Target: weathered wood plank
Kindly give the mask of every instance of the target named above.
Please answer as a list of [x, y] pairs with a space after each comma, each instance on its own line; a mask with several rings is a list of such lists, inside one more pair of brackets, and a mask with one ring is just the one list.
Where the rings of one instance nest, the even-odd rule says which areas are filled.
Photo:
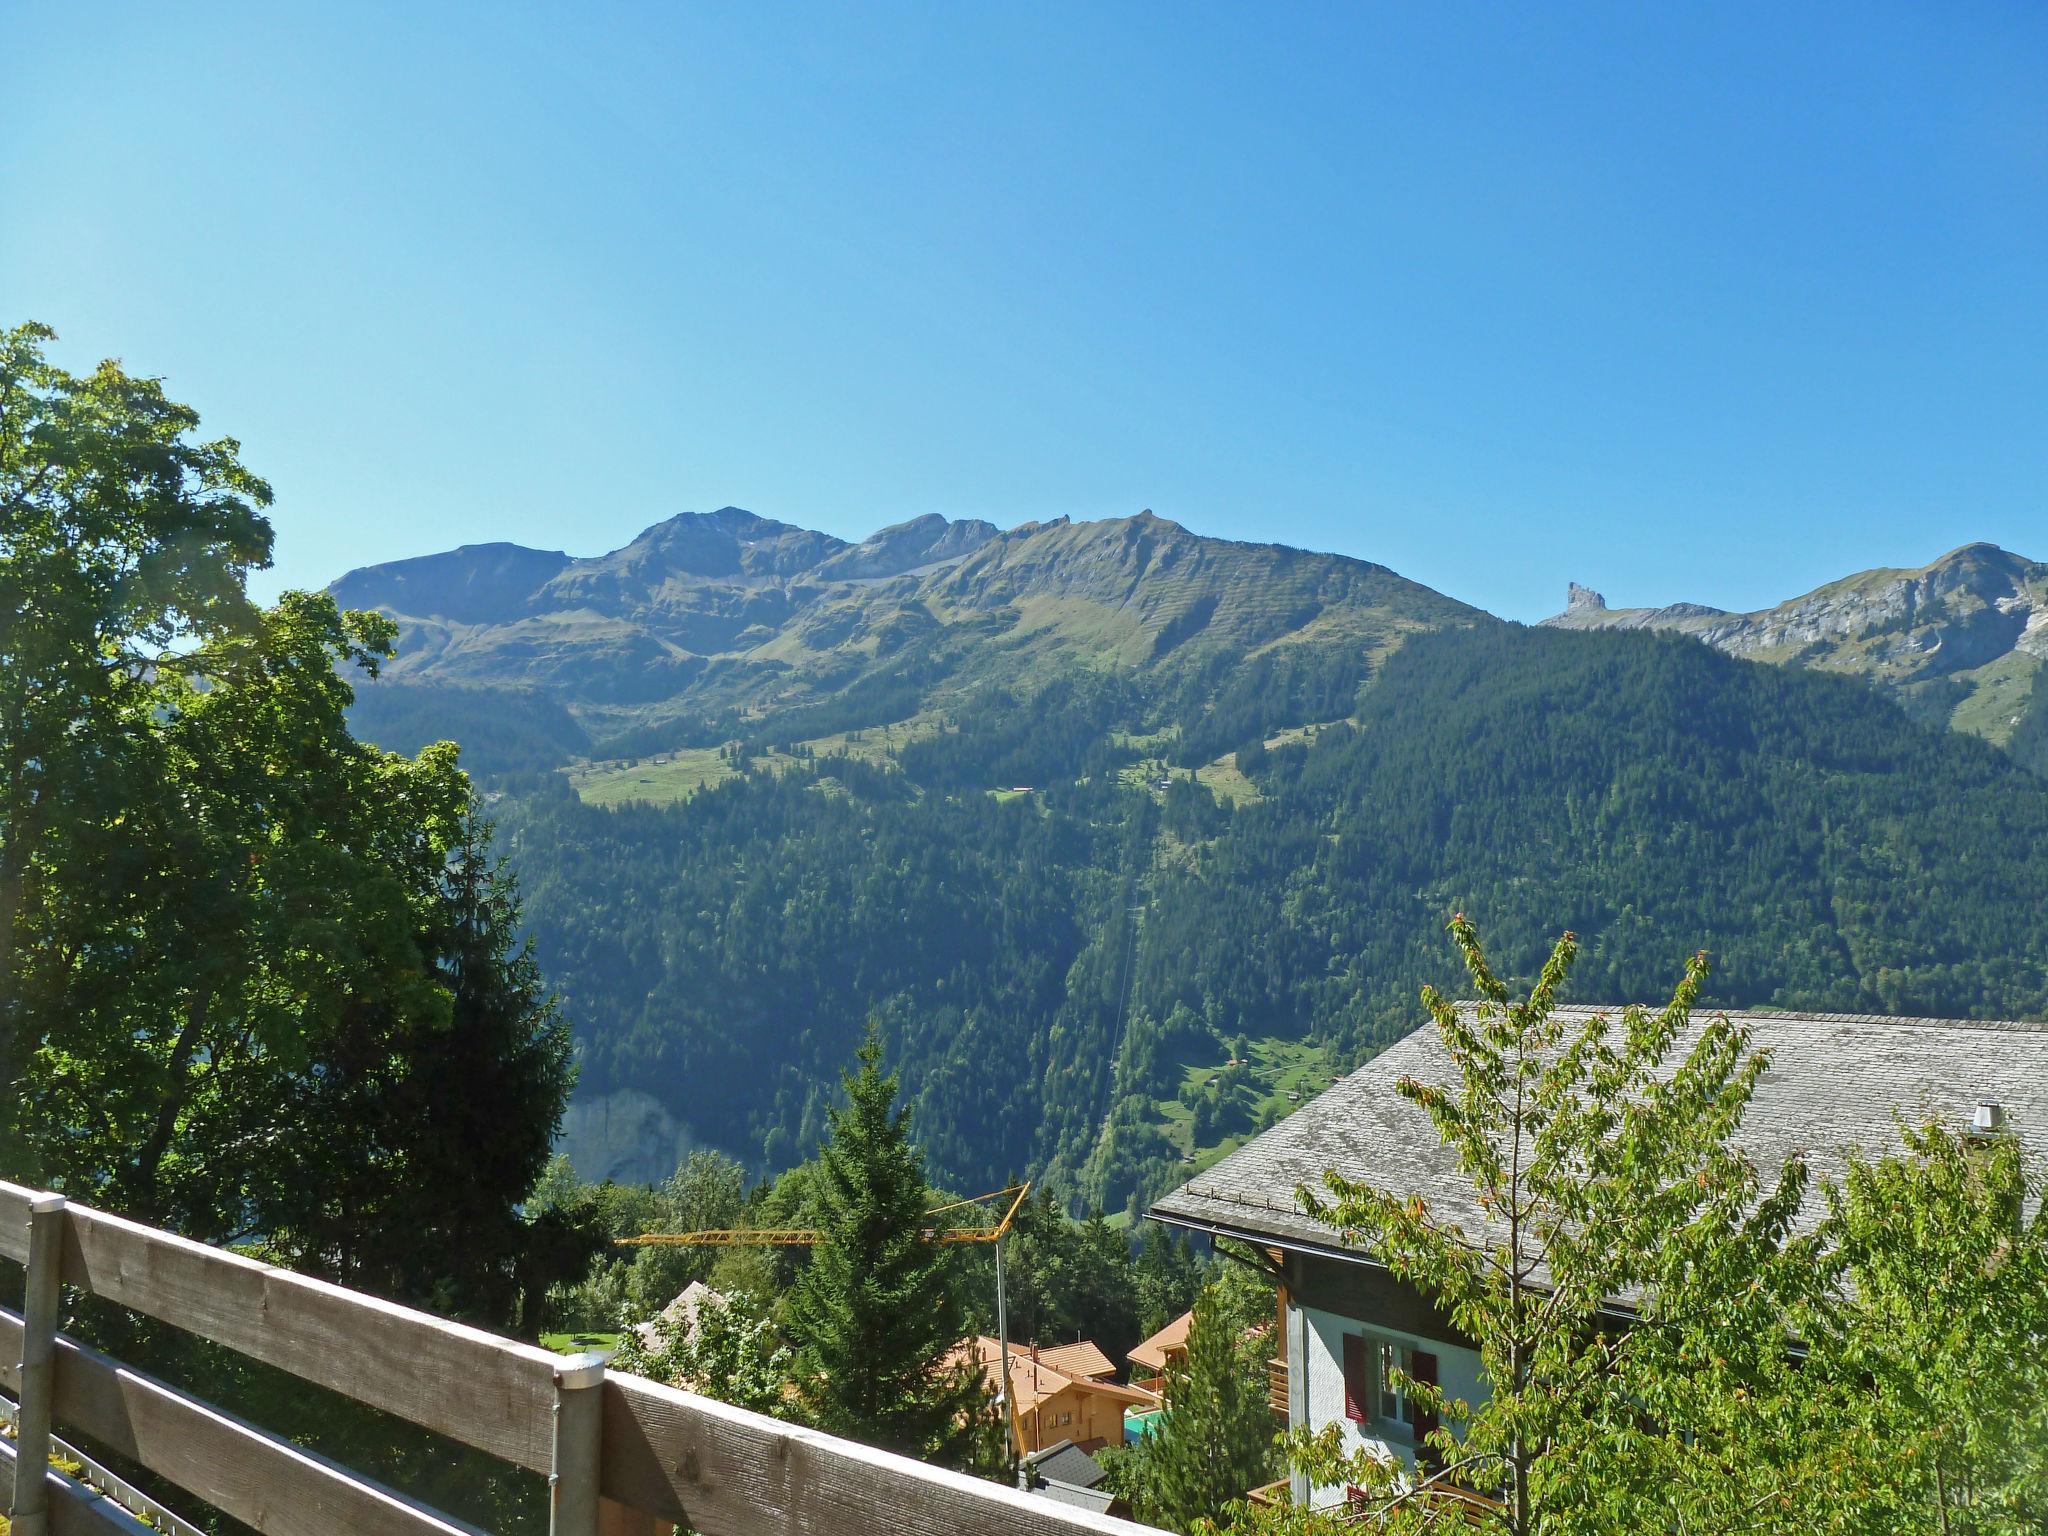
[[[208, 1536], [203, 1530], [180, 1516], [78, 1449], [75, 1445], [60, 1439], [53, 1442], [53, 1449], [64, 1461], [81, 1463], [84, 1471], [78, 1480], [100, 1491], [163, 1536]], [[0, 1420], [13, 1421], [13, 1409], [0, 1399]]]
[[963, 1536], [1158, 1536], [1151, 1528], [1062, 1505], [1021, 1491], [809, 1430], [628, 1375], [611, 1374], [606, 1383], [602, 1486], [606, 1497], [671, 1521], [684, 1521], [706, 1536]]
[[31, 1202], [39, 1192], [0, 1181], [0, 1256], [24, 1264], [28, 1254], [28, 1239]]
[[64, 1279], [68, 1283], [531, 1470], [548, 1471], [555, 1354], [96, 1211], [74, 1205], [67, 1210]]
[[[53, 1468], [47, 1470], [49, 1483], [48, 1528], [52, 1536], [155, 1536], [142, 1522], [100, 1494], [63, 1476]], [[14, 1489], [16, 1458], [13, 1443], [0, 1439], [0, 1496], [11, 1501]]]
[[[270, 1536], [346, 1536], [372, 1530], [407, 1536], [477, 1536], [474, 1528], [430, 1510], [316, 1454], [282, 1440], [72, 1340], [60, 1337], [56, 1362], [55, 1417], [110, 1450], [161, 1475], [195, 1497]], [[19, 1319], [0, 1308], [0, 1335], [20, 1327]]]
[[674, 1536], [675, 1526], [669, 1522], [657, 1520], [654, 1516], [633, 1509], [609, 1499], [600, 1499], [598, 1531], [600, 1536]]
[[19, 1387], [19, 1363], [23, 1324], [19, 1315], [0, 1307], [0, 1387], [10, 1395], [17, 1395]]

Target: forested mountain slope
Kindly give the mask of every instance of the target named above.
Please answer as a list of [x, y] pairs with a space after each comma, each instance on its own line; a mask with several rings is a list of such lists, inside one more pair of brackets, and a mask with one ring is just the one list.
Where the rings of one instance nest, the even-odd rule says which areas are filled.
[[1032, 1172], [1111, 1209], [1139, 1202], [1415, 1024], [1420, 984], [1453, 981], [1443, 921], [1463, 909], [1506, 964], [1530, 968], [1563, 926], [1585, 938], [1576, 995], [1591, 1000], [1659, 995], [1691, 950], [1712, 949], [1719, 1004], [1968, 1015], [2048, 1011], [2048, 787], [1981, 740], [1918, 721], [1854, 677], [1753, 663], [1647, 628], [1586, 633], [1505, 625], [1366, 562], [1204, 539], [1149, 516], [1011, 531], [926, 519], [855, 545], [731, 511], [661, 524], [617, 554], [589, 562], [493, 547], [352, 574], [336, 590], [400, 612], [406, 635], [394, 680], [362, 692], [357, 727], [398, 747], [452, 734], [491, 786], [545, 967], [577, 1029], [586, 1101], [627, 1090], [654, 1096], [689, 1135], [773, 1168], [805, 1156], [865, 1016], [879, 1012], [940, 1176], [965, 1189]]
[[1921, 568], [1865, 570], [1758, 613], [1732, 613], [1688, 602], [1661, 608], [1609, 609], [1599, 593], [1573, 584], [1567, 610], [1544, 623], [1565, 628], [1655, 628], [1691, 634], [1731, 654], [1862, 677], [1890, 691], [1904, 707], [1922, 718], [1983, 736], [2048, 773], [2048, 753], [2037, 746], [2048, 727], [2048, 685], [2041, 681], [2048, 654], [2048, 566], [1981, 542], [1964, 546]]
[[[823, 760], [749, 772], [682, 803], [603, 810], [580, 803], [556, 777], [503, 811], [548, 971], [582, 1037], [585, 1092], [632, 1087], [656, 1093], [697, 1135], [775, 1164], [795, 1158], [818, 1133], [822, 1100], [867, 1011], [880, 1010], [938, 1166], [961, 1187], [1047, 1170], [1114, 1208], [1277, 1111], [1267, 1083], [1228, 1058], [1342, 1068], [1416, 1023], [1415, 988], [1450, 979], [1441, 925], [1450, 910], [1472, 913], [1508, 961], [1527, 967], [1560, 926], [1586, 936], [1578, 993], [1587, 999], [1653, 995], [1694, 947], [1716, 951], [1715, 1002], [1957, 1014], [2037, 1014], [2048, 1006], [2048, 920], [2037, 897], [2048, 877], [2048, 794], [1981, 742], [1917, 726], [1855, 683], [1744, 664], [1680, 639], [1495, 630], [1423, 636], [1397, 653], [1357, 702], [1357, 723], [1243, 758], [1252, 797], [1234, 807], [1182, 773], [1162, 792], [1115, 772], [1133, 753], [1061, 722], [1099, 720], [1096, 692], [1056, 684], [887, 767]], [[1017, 752], [1001, 726], [1011, 716], [1047, 724], [1038, 792], [1002, 801], [985, 792], [990, 765]]]

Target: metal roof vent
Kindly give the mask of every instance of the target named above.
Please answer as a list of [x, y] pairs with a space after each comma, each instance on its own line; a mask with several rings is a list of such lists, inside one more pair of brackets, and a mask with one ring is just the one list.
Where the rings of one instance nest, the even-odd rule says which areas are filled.
[[1981, 1100], [1976, 1104], [1972, 1124], [1972, 1132], [1979, 1135], [1995, 1134], [2003, 1128], [2004, 1117], [2001, 1104], [1994, 1100]]

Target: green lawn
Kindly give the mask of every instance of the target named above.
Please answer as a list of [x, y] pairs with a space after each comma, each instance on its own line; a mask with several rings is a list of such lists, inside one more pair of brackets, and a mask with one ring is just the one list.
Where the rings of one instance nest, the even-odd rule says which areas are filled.
[[[607, 806], [636, 802], [669, 805], [737, 776], [738, 769], [726, 760], [720, 747], [679, 749], [632, 759], [611, 759], [577, 764], [563, 770], [579, 797], [587, 804]], [[891, 765], [896, 751], [912, 742], [938, 733], [940, 722], [936, 716], [919, 716], [902, 722], [824, 736], [803, 743], [817, 760], [840, 754], [875, 765]], [[748, 761], [751, 768], [782, 770], [798, 760], [780, 751], [751, 755]]]
[[[1323, 1046], [1276, 1037], [1250, 1041], [1244, 1101], [1250, 1128], [1240, 1128], [1210, 1143], [1196, 1144], [1193, 1135], [1193, 1108], [1180, 1097], [1156, 1101], [1158, 1119], [1168, 1139], [1184, 1156], [1192, 1155], [1191, 1173], [1204, 1170], [1257, 1134], [1256, 1127], [1269, 1116], [1277, 1122], [1327, 1088], [1335, 1068]], [[1211, 1058], [1183, 1063], [1182, 1090], [1198, 1091], [1226, 1071], [1228, 1059], [1220, 1053]]]
[[678, 750], [632, 760], [610, 760], [579, 765], [565, 770], [575, 791], [588, 804], [610, 806], [636, 801], [663, 804], [686, 799], [700, 788], [708, 788], [736, 776], [737, 770], [723, 758], [718, 747]]
[[595, 1350], [609, 1351], [618, 1348], [620, 1336], [617, 1332], [586, 1332], [582, 1333], [543, 1333], [540, 1338], [541, 1347], [559, 1354], [570, 1354]]

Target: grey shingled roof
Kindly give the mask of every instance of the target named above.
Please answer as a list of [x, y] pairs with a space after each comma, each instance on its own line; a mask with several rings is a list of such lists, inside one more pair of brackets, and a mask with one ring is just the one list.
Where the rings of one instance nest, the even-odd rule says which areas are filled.
[[1068, 1438], [1023, 1458], [1024, 1464], [1040, 1478], [1081, 1488], [1091, 1488], [1099, 1484], [1106, 1474], [1105, 1470], [1095, 1459]]
[[[1821, 1181], [1841, 1177], [1846, 1148], [1874, 1154], [1897, 1145], [1897, 1119], [1966, 1128], [1980, 1099], [2000, 1102], [2008, 1128], [2020, 1134], [2035, 1176], [2048, 1168], [2048, 1024], [1824, 1014], [1730, 1013], [1725, 1017], [1749, 1027], [1755, 1045], [1772, 1049], [1772, 1065], [1757, 1090], [1737, 1140], [1769, 1181], [1791, 1154], [1805, 1154], [1814, 1178], [1804, 1220], [1818, 1219]], [[1338, 1233], [1302, 1214], [1293, 1195], [1299, 1184], [1320, 1189], [1325, 1170], [1425, 1198], [1436, 1215], [1476, 1235], [1486, 1225], [1470, 1186], [1420, 1110], [1394, 1091], [1400, 1076], [1449, 1083], [1451, 1062], [1433, 1025], [1400, 1041], [1275, 1126], [1153, 1205], [1154, 1218], [1319, 1248], [1340, 1248]], [[1573, 1018], [1620, 1010], [1573, 1007], [1558, 1012]], [[1697, 1009], [1700, 1021], [1721, 1014]]]

